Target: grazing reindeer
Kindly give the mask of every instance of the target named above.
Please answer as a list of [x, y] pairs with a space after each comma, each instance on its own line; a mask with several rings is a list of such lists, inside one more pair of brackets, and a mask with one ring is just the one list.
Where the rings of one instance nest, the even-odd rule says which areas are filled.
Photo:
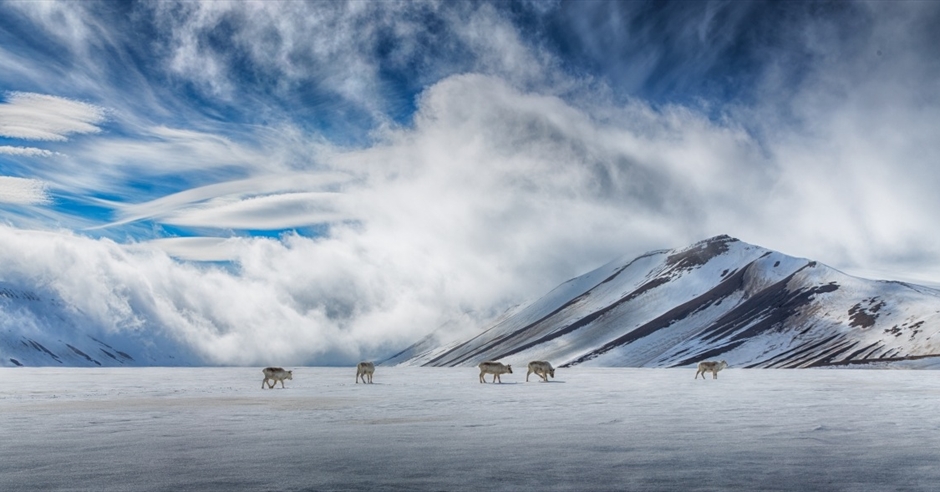
[[358, 384], [361, 377], [363, 384], [366, 384], [366, 377], [368, 377], [368, 383], [372, 384], [373, 376], [375, 369], [374, 363], [370, 362], [361, 362], [357, 364], [357, 368], [356, 383]]
[[292, 371], [287, 371], [279, 367], [268, 367], [262, 370], [265, 377], [262, 383], [262, 388], [263, 390], [265, 385], [270, 379], [269, 389], [273, 389], [276, 383], [280, 381], [284, 389], [284, 379], [292, 380]]
[[528, 364], [528, 371], [526, 376], [526, 380], [528, 383], [530, 374], [534, 373], [540, 377], [547, 383], [549, 376], [554, 378], [554, 369], [548, 361], [533, 361]]
[[511, 365], [505, 365], [499, 362], [487, 361], [479, 364], [480, 372], [479, 378], [481, 383], [486, 383], [484, 376], [486, 374], [492, 374], [494, 383], [498, 381], [501, 383], [500, 375], [506, 373], [512, 374]]
[[725, 360], [720, 361], [704, 361], [699, 363], [696, 374], [695, 378], [696, 380], [700, 373], [705, 380], [705, 372], [711, 372], [713, 375], [713, 379], [717, 379], [717, 372], [729, 366]]

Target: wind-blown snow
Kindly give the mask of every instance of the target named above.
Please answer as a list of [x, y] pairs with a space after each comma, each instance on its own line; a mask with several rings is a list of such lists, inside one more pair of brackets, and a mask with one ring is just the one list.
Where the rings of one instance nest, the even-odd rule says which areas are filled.
[[261, 390], [261, 368], [0, 368], [0, 413], [4, 437], [0, 443], [0, 486], [4, 491], [63, 490], [115, 491], [200, 490], [670, 490], [799, 490], [934, 491], [940, 477], [940, 412], [940, 374], [934, 372], [815, 369], [801, 371], [725, 369], [717, 379], [695, 380], [692, 369], [559, 368], [552, 383], [524, 382], [524, 370], [503, 377], [504, 384], [479, 384], [475, 368], [378, 367], [373, 385], [354, 384], [355, 368], [298, 367], [285, 389]]

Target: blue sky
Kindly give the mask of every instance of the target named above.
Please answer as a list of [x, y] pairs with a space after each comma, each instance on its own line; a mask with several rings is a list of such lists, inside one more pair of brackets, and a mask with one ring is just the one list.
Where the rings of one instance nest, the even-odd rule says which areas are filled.
[[[97, 314], [103, 330], [163, 330], [193, 346], [211, 363], [255, 363], [275, 355], [300, 362], [332, 362], [385, 353], [440, 326], [471, 332], [488, 318], [609, 260], [725, 234], [865, 276], [938, 284], [937, 169], [940, 153], [938, 6], [931, 2], [302, 2], [30, 2], [0, 1], [0, 243], [8, 280], [43, 286]], [[284, 329], [278, 336], [265, 326], [271, 318]], [[254, 300], [232, 311], [232, 297]]]

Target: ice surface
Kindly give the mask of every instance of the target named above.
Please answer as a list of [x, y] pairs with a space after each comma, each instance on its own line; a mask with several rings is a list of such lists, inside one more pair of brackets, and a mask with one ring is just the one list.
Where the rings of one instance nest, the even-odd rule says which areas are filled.
[[285, 389], [261, 389], [261, 368], [0, 368], [0, 490], [175, 491], [228, 490], [702, 490], [937, 490], [940, 476], [940, 373], [917, 371], [789, 370], [725, 369], [716, 380], [694, 380], [692, 369], [559, 368], [552, 383], [526, 382], [522, 366], [500, 384], [479, 384], [475, 368], [378, 367], [373, 385], [354, 384], [355, 368], [299, 367]]

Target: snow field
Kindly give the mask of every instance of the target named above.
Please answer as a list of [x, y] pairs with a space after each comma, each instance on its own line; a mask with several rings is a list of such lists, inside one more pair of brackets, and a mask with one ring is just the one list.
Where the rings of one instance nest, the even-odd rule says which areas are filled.
[[377, 367], [374, 385], [354, 384], [355, 368], [296, 367], [286, 389], [261, 389], [261, 368], [0, 368], [0, 490], [168, 491], [173, 490], [689, 490], [936, 490], [940, 477], [940, 373], [929, 371], [791, 370], [725, 369], [716, 380], [694, 380], [695, 369], [559, 368], [552, 383], [525, 382], [525, 366], [519, 360], [513, 362], [515, 373], [503, 375], [503, 384], [479, 384], [477, 368]]

